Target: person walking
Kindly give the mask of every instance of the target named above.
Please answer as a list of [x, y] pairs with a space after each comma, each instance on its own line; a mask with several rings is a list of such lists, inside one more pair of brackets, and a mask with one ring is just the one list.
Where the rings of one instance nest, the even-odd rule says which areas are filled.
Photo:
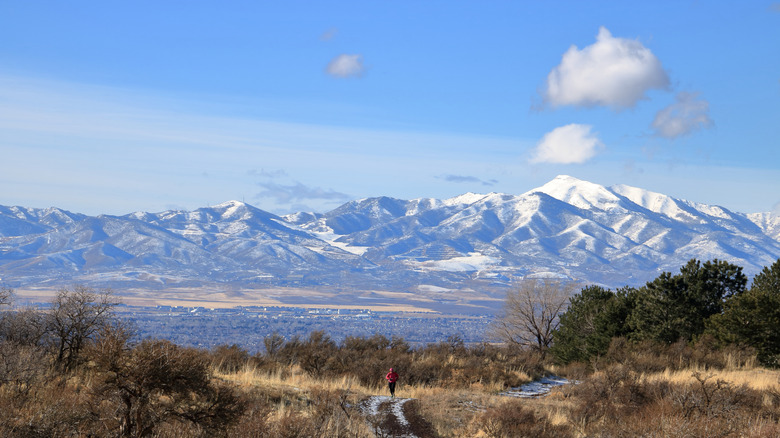
[[395, 389], [396, 383], [399, 377], [399, 375], [395, 372], [393, 368], [390, 368], [390, 369], [385, 378], [388, 382], [389, 389], [391, 394], [391, 397], [394, 398], [395, 396]]

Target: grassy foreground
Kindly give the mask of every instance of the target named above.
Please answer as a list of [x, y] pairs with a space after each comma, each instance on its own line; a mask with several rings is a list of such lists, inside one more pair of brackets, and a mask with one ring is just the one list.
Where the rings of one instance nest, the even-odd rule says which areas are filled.
[[[462, 388], [446, 388], [426, 385], [400, 386], [397, 396], [418, 399], [419, 415], [433, 426], [432, 436], [451, 437], [607, 437], [630, 436], [666, 437], [772, 437], [780, 435], [780, 372], [761, 368], [744, 367], [714, 370], [700, 367], [639, 374], [624, 365], [616, 365], [583, 377], [579, 384], [559, 388], [546, 398], [514, 399], [499, 395], [500, 385], [473, 384]], [[248, 433], [242, 436], [256, 436], [259, 424], [267, 429], [269, 436], [341, 436], [364, 437], [377, 436], [371, 424], [355, 407], [369, 396], [387, 393], [383, 385], [363, 386], [353, 378], [329, 379], [313, 378], [298, 367], [269, 374], [249, 366], [232, 373], [218, 373], [216, 377], [232, 383], [266, 407], [253, 418], [247, 417], [234, 430], [235, 434]], [[567, 371], [553, 368], [549, 371]]]
[[[324, 351], [310, 344], [323, 345], [317, 333], [307, 341], [288, 342], [271, 353], [253, 356], [232, 345], [209, 352], [178, 347], [164, 341], [148, 341], [129, 347], [108, 335], [86, 350], [84, 362], [69, 372], [57, 371], [41, 351], [3, 343], [0, 390], [0, 436], [42, 437], [131, 436], [178, 437], [362, 437], [387, 436], [376, 418], [367, 417], [360, 407], [369, 397], [388, 394], [383, 379], [388, 353], [394, 362], [403, 362], [397, 396], [415, 399], [406, 415], [412, 421], [425, 424], [423, 437], [780, 437], [780, 371], [755, 366], [752, 355], [731, 351], [699, 351], [680, 345], [651, 349], [637, 345], [598, 362], [557, 367], [530, 354], [493, 346], [465, 347], [457, 343], [432, 345], [418, 350], [384, 344], [385, 338], [353, 339], [318, 356], [314, 367], [310, 355]], [[515, 399], [500, 395], [503, 390], [548, 373], [566, 376], [580, 383], [555, 389], [547, 398]]]
[[[218, 347], [210, 351], [183, 347], [162, 339], [136, 339], [132, 327], [112, 315], [115, 303], [109, 290], [97, 292], [81, 286], [59, 292], [49, 309], [23, 308], [0, 312], [0, 437], [352, 437], [393, 436], [399, 432], [424, 437], [780, 437], [780, 372], [755, 365], [760, 362], [772, 366], [766, 349], [721, 342], [709, 333], [671, 343], [650, 338], [614, 336], [585, 358], [564, 358], [547, 350], [488, 344], [466, 345], [456, 335], [443, 342], [416, 347], [395, 336], [348, 337], [338, 343], [322, 331], [287, 339], [273, 332], [263, 339], [264, 353], [252, 355], [236, 345]], [[561, 387], [545, 398], [515, 399], [500, 395], [503, 391], [549, 374], [557, 374], [579, 383]], [[399, 372], [398, 400], [388, 401], [383, 377], [391, 366]], [[13, 292], [0, 287], [0, 305], [10, 303]], [[776, 335], [776, 325], [761, 333]], [[574, 336], [569, 341], [582, 343], [585, 338]], [[585, 316], [575, 321], [589, 323]]]

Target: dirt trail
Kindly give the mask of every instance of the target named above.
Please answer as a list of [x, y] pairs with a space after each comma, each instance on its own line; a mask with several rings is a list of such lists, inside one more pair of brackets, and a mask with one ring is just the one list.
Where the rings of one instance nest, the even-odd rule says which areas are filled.
[[393, 398], [386, 396], [373, 396], [361, 402], [361, 408], [377, 437], [420, 438], [427, 438], [436, 436], [431, 425], [419, 415], [418, 410], [417, 400], [408, 398]]

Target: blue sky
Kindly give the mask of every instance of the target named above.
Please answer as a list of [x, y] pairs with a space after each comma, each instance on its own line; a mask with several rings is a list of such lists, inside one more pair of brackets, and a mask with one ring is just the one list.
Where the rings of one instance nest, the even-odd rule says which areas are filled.
[[563, 173], [604, 185], [626, 184], [743, 212], [780, 211], [780, 1], [533, 2], [442, 1], [270, 2], [253, 1], [1, 2], [0, 13], [0, 205], [54, 206], [89, 214], [191, 209], [237, 199], [278, 214], [302, 210], [327, 211], [351, 199], [375, 196], [448, 198], [465, 192], [524, 193]]

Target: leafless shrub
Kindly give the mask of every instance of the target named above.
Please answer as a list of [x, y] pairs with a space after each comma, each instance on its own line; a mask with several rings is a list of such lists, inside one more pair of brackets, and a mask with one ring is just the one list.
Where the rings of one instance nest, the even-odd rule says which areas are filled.
[[337, 348], [335, 342], [323, 331], [313, 331], [302, 345], [299, 355], [298, 362], [302, 369], [313, 376], [323, 376], [334, 356]]
[[571, 422], [580, 428], [579, 433], [584, 436], [615, 437], [645, 436], [650, 437], [728, 437], [747, 436], [746, 432], [758, 428], [765, 431], [774, 430], [772, 424], [777, 424], [778, 414], [771, 403], [766, 403], [767, 392], [753, 390], [745, 386], [735, 386], [721, 380], [712, 380], [711, 374], [693, 373], [695, 382], [690, 384], [675, 384], [664, 381], [645, 381], [626, 365], [613, 365], [592, 376], [569, 390], [574, 404], [569, 416]]
[[121, 436], [136, 437], [149, 436], [158, 432], [165, 424], [176, 423], [191, 425], [213, 434], [222, 433], [243, 410], [243, 404], [231, 388], [212, 380], [209, 371], [209, 360], [205, 352], [179, 347], [167, 341], [146, 340], [132, 348], [127, 345], [128, 333], [120, 326], [106, 327], [89, 354], [98, 372], [93, 389], [94, 396], [104, 405], [108, 404], [113, 414], [104, 421]]
[[647, 384], [640, 381], [639, 374], [629, 369], [626, 365], [614, 365], [587, 378], [581, 383], [570, 388], [568, 392], [578, 400], [572, 411], [572, 418], [575, 423], [585, 425], [599, 424], [612, 418], [621, 418], [646, 407], [665, 395], [669, 388], [664, 384]]
[[365, 420], [358, 409], [349, 402], [349, 393], [348, 389], [336, 390], [328, 390], [320, 388], [315, 388], [310, 391], [309, 398], [309, 413], [308, 417], [312, 424], [312, 428], [315, 436], [342, 437], [350, 437], [363, 436], [367, 432]]
[[235, 344], [231, 345], [221, 345], [214, 348], [211, 353], [211, 358], [212, 366], [217, 370], [224, 373], [234, 373], [240, 370], [246, 366], [250, 359], [249, 353], [244, 349]]
[[284, 344], [285, 340], [283, 336], [276, 332], [275, 332], [270, 335], [263, 338], [263, 343], [265, 348], [265, 352], [268, 357], [275, 360], [278, 353], [281, 348]]
[[0, 388], [4, 388], [16, 397], [27, 397], [31, 390], [49, 378], [48, 360], [44, 352], [40, 348], [26, 345], [21, 345], [6, 341], [0, 341]]
[[45, 314], [33, 308], [28, 307], [20, 310], [4, 312], [0, 317], [0, 340], [4, 340], [18, 345], [35, 346], [40, 346], [47, 332], [47, 320]]
[[271, 437], [271, 423], [269, 419], [271, 408], [255, 399], [249, 402], [249, 406], [242, 416], [237, 419], [233, 426], [227, 431], [227, 435], [231, 437], [237, 437], [258, 438]]
[[0, 391], [0, 436], [9, 437], [54, 437], [77, 436], [105, 436], [105, 433], [100, 433], [100, 425], [94, 421], [89, 409], [89, 397], [87, 393], [79, 391], [77, 387], [67, 384], [62, 380], [37, 381], [33, 389], [23, 397], [17, 397], [4, 391]]
[[719, 417], [728, 418], [741, 410], [747, 410], [756, 412], [762, 408], [762, 396], [756, 391], [750, 389], [746, 386], [734, 386], [722, 380], [711, 381], [712, 375], [703, 375], [699, 372], [694, 372], [693, 376], [697, 383], [682, 386], [673, 392], [672, 399], [685, 417], [690, 417], [694, 415], [704, 416], [708, 418]]
[[695, 343], [680, 341], [669, 345], [650, 341], [632, 342], [624, 338], [613, 338], [606, 354], [602, 357], [594, 359], [591, 364], [593, 368], [598, 370], [616, 363], [624, 365], [639, 373], [656, 373], [668, 370], [679, 370], [695, 368], [716, 369], [731, 368], [750, 365], [755, 363], [756, 357], [753, 349], [733, 345], [727, 346], [719, 346], [711, 336], [704, 335]]
[[488, 409], [475, 418], [476, 426], [489, 437], [494, 438], [522, 437], [535, 438], [557, 437], [562, 438], [572, 436], [571, 431], [565, 426], [552, 425], [545, 417], [538, 415], [532, 410], [523, 405], [523, 401], [511, 399], [496, 407]]
[[317, 436], [313, 432], [313, 425], [311, 421], [300, 412], [292, 410], [285, 410], [281, 415], [279, 419], [273, 423], [270, 436], [282, 438], [300, 438]]

